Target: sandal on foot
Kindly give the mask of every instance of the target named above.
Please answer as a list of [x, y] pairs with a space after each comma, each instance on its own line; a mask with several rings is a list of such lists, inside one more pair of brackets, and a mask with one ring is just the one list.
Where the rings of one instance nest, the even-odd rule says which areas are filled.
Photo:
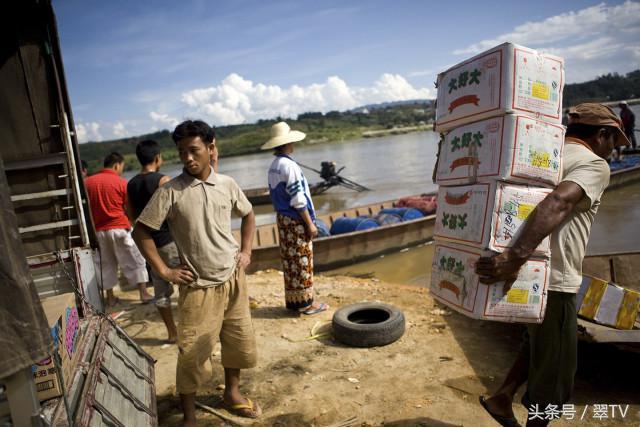
[[521, 427], [517, 420], [514, 416], [507, 417], [492, 413], [487, 406], [486, 400], [484, 396], [479, 396], [479, 401], [481, 405], [490, 416], [503, 427]]
[[259, 405], [255, 402], [248, 398], [246, 398], [246, 403], [232, 404], [228, 404], [223, 401], [221, 406], [229, 412], [235, 415], [246, 418], [250, 418], [254, 419], [260, 417], [262, 411]]
[[312, 306], [306, 309], [300, 311], [301, 313], [302, 314], [307, 315], [311, 315], [319, 313], [325, 311], [329, 308], [329, 305], [324, 302], [319, 305], [315, 307]]

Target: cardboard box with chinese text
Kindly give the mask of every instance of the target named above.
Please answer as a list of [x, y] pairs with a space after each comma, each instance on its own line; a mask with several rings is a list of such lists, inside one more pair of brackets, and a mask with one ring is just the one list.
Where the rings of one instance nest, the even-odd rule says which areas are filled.
[[557, 185], [561, 177], [561, 162], [565, 130], [563, 126], [552, 124], [525, 116], [511, 114], [483, 120], [458, 127], [445, 134], [439, 145], [436, 175], [436, 183], [445, 186], [470, 184], [498, 179], [512, 182], [553, 187]]
[[[438, 207], [434, 232], [436, 239], [473, 246], [480, 249], [489, 249], [501, 253], [518, 236], [519, 230], [535, 207], [541, 201], [552, 191], [550, 189], [511, 184], [499, 181], [464, 186], [439, 187], [437, 203]], [[550, 246], [549, 239], [545, 238], [536, 250], [535, 255], [546, 257], [550, 256]]]
[[562, 116], [562, 95], [564, 84], [564, 62], [562, 58], [510, 43], [504, 43], [477, 55], [439, 74], [437, 80], [436, 131], [445, 132], [458, 126], [483, 119], [508, 113], [514, 113], [526, 115], [552, 123], [560, 124]]
[[508, 322], [542, 323], [545, 312], [549, 274], [549, 261], [545, 259], [531, 258], [522, 268], [516, 281], [508, 292], [504, 294], [504, 282], [488, 285], [481, 284], [475, 272], [475, 264], [479, 257], [491, 255], [492, 251], [484, 251], [477, 248], [436, 241], [432, 266], [430, 290], [435, 299], [457, 311], [472, 318]]

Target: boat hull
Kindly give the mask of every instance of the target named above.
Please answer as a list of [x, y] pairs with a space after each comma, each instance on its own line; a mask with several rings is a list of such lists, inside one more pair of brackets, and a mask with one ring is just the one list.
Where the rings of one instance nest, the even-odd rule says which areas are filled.
[[[432, 239], [435, 220], [435, 214], [415, 220], [404, 222], [382, 227], [321, 238], [314, 240], [313, 245], [314, 271], [324, 271], [363, 261], [381, 255], [426, 242]], [[252, 262], [248, 269], [248, 273], [271, 268], [281, 269], [279, 245], [264, 246], [253, 249]]]

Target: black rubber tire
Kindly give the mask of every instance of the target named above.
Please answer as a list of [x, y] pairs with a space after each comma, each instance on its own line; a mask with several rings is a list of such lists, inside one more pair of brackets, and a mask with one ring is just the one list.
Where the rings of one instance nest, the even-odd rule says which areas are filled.
[[340, 342], [349, 346], [362, 347], [371, 347], [387, 345], [396, 341], [405, 333], [405, 318], [403, 312], [395, 307], [387, 304], [366, 302], [348, 305], [334, 312], [332, 323], [333, 335]]

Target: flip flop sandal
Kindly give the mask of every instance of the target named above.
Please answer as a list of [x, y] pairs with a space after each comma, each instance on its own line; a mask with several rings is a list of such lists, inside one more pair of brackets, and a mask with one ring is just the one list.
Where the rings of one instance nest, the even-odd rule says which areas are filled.
[[229, 412], [235, 415], [246, 418], [250, 418], [254, 419], [259, 417], [262, 415], [262, 411], [259, 405], [255, 402], [248, 398], [246, 398], [247, 402], [246, 403], [234, 404], [233, 405], [227, 404], [223, 401], [222, 406]]
[[321, 303], [320, 305], [314, 308], [310, 308], [305, 310], [302, 310], [301, 313], [305, 315], [311, 315], [319, 313], [325, 311], [329, 308], [329, 305], [325, 303]]
[[516, 418], [512, 416], [513, 417], [507, 417], [492, 413], [487, 407], [486, 400], [484, 396], [479, 396], [479, 401], [481, 405], [490, 416], [503, 427], [521, 427]]

